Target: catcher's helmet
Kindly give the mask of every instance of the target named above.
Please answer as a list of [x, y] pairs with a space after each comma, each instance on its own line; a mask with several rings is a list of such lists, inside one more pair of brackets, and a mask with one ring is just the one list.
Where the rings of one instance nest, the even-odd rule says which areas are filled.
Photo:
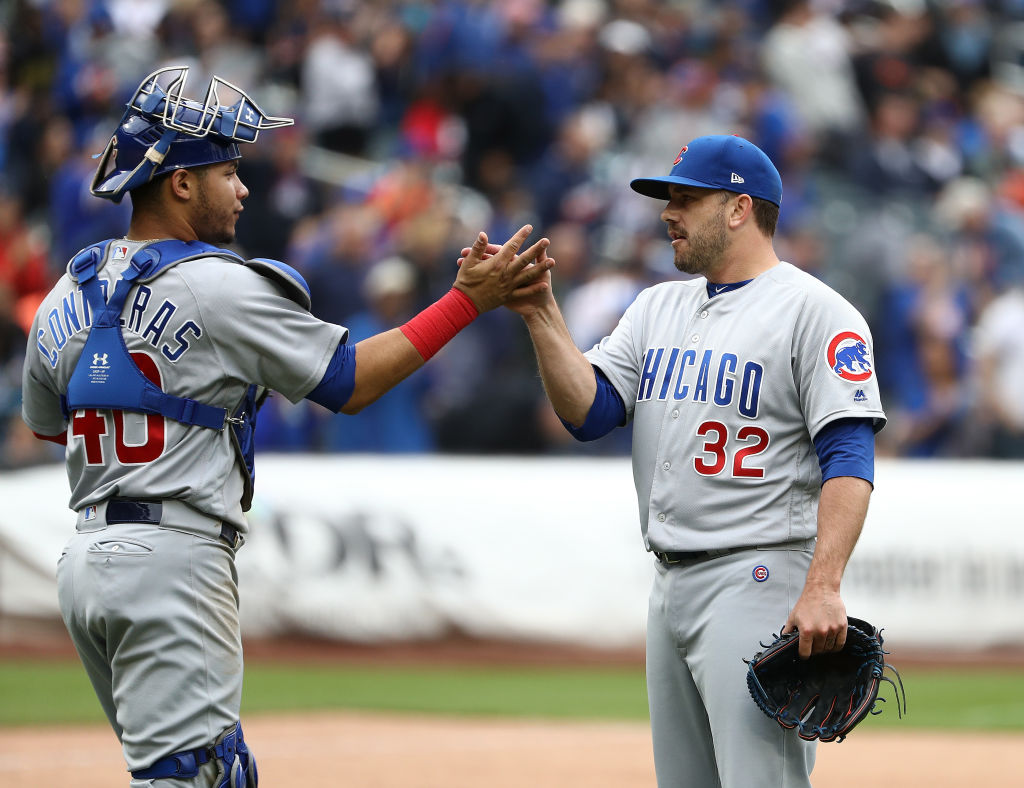
[[[292, 125], [293, 119], [266, 115], [247, 93], [215, 75], [211, 80], [203, 103], [184, 98], [183, 93], [189, 70], [188, 66], [172, 66], [157, 70], [144, 79], [129, 101], [116, 131], [100, 156], [100, 162], [91, 185], [91, 194], [120, 203], [125, 193], [169, 171], [237, 159], [241, 156], [237, 143], [255, 143], [260, 130]], [[240, 97], [231, 105], [222, 105], [219, 93], [222, 87], [228, 88]]]

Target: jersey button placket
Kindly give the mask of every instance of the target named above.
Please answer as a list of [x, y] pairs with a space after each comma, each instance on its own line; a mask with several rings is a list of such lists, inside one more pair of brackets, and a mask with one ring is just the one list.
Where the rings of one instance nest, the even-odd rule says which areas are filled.
[[[664, 473], [670, 472], [673, 463], [667, 459], [663, 459], [654, 467]], [[699, 318], [705, 318], [708, 314], [707, 309], [700, 312], [694, 313], [690, 320], [690, 324], [687, 328], [692, 330], [696, 327], [692, 323]], [[673, 420], [679, 419], [681, 414], [681, 408], [674, 407], [670, 410], [666, 409], [664, 412]], [[669, 515], [665, 512], [660, 512], [654, 517], [658, 523], [666, 523]], [[700, 342], [700, 334], [695, 332], [691, 334], [690, 339], [691, 343], [695, 345]], [[660, 483], [655, 479], [655, 488]]]

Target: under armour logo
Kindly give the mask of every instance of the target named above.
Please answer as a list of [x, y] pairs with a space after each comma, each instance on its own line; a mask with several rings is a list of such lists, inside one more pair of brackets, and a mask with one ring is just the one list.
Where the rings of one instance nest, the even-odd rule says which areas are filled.
[[731, 175], [731, 183], [743, 183], [745, 182], [744, 178], [737, 174], [734, 171]]
[[93, 365], [98, 366], [108, 366], [108, 353], [93, 353]]
[[255, 121], [256, 117], [255, 114], [251, 108], [246, 107], [245, 113], [244, 113], [246, 121], [251, 123]]

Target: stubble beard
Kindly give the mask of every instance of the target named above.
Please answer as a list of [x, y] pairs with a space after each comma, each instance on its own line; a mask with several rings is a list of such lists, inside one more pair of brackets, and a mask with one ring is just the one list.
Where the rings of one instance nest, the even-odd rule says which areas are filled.
[[235, 218], [233, 210], [227, 210], [215, 208], [207, 192], [205, 184], [200, 180], [197, 196], [197, 207], [200, 215], [198, 225], [201, 231], [197, 233], [200, 240], [213, 244], [227, 244], [233, 242], [235, 238]]
[[728, 238], [726, 227], [724, 209], [713, 216], [687, 236], [686, 249], [676, 250], [674, 258], [674, 265], [681, 272], [692, 275], [704, 275], [720, 262], [728, 246]]

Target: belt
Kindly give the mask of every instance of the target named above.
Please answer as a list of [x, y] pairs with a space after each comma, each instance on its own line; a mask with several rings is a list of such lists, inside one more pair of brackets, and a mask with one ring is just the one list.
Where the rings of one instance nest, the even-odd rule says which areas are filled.
[[813, 547], [816, 540], [814, 536], [806, 539], [792, 540], [777, 544], [760, 546], [752, 545], [715, 549], [692, 551], [663, 551], [651, 550], [652, 554], [664, 565], [673, 565], [693, 561], [699, 561], [723, 556], [747, 550], [770, 549], [809, 549]]
[[663, 564], [668, 565], [683, 563], [689, 561], [697, 561], [726, 555], [743, 550], [754, 549], [750, 547], [734, 547], [729, 548], [693, 551], [652, 551], [653, 555]]
[[[106, 510], [106, 523], [139, 523], [157, 525], [161, 523], [163, 508], [162, 502], [112, 498], [107, 501]], [[236, 548], [239, 542], [239, 534], [235, 527], [227, 523], [221, 523], [219, 537], [231, 547]]]

